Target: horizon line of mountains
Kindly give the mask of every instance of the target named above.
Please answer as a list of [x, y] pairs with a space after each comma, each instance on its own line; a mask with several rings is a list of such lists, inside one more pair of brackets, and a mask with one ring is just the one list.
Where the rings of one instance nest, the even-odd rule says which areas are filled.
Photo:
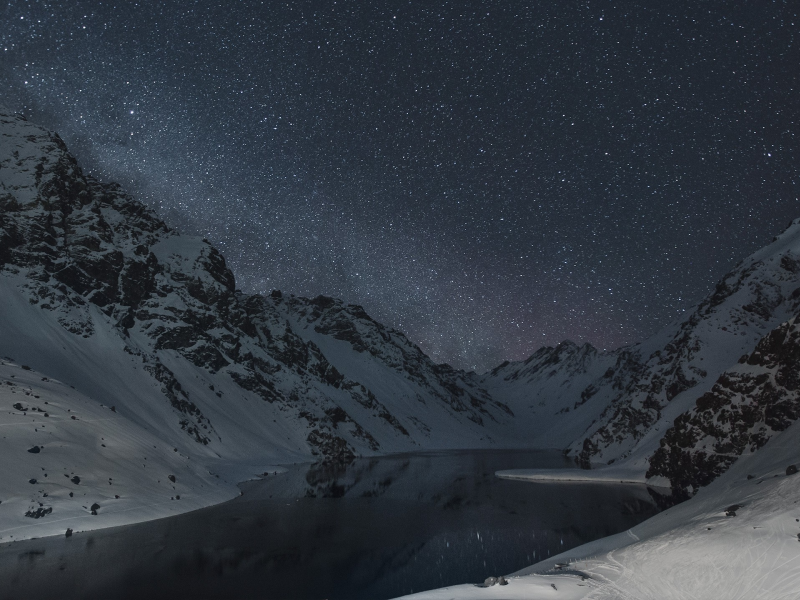
[[467, 448], [560, 448], [584, 468], [607, 466], [640, 474], [643, 480], [668, 482], [676, 496], [687, 497], [725, 470], [742, 453], [756, 450], [800, 417], [800, 335], [796, 321], [800, 305], [800, 220], [795, 221], [766, 247], [743, 260], [687, 315], [640, 343], [605, 352], [568, 341], [538, 350], [524, 361], [504, 362], [483, 375], [435, 363], [401, 332], [376, 322], [359, 306], [325, 296], [308, 299], [274, 291], [267, 295], [240, 293], [222, 255], [206, 240], [172, 232], [154, 212], [112, 183], [104, 183], [84, 174], [60, 137], [5, 109], [0, 114], [0, 354], [66, 383], [87, 396], [110, 406], [134, 428], [143, 428], [187, 455], [208, 461], [348, 460], [357, 455]]

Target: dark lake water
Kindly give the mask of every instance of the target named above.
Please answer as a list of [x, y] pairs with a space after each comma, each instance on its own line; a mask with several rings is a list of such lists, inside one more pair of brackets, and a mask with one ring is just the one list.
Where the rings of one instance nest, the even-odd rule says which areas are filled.
[[552, 468], [570, 466], [559, 452], [487, 451], [398, 456], [357, 460], [347, 467], [295, 466], [287, 473], [242, 485], [244, 495], [227, 503], [168, 519], [74, 535], [0, 545], [0, 598], [170, 599], [291, 598], [382, 599], [457, 583], [484, 581], [487, 576], [506, 574], [588, 541], [622, 531], [659, 512], [645, 486], [523, 483], [494, 478], [495, 470], [531, 467]]

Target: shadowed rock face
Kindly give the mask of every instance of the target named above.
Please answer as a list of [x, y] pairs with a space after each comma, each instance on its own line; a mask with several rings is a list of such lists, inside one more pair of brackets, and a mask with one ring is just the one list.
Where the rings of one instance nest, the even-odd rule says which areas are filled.
[[[54, 315], [65, 330], [87, 339], [97, 334], [96, 328], [108, 325], [125, 340], [125, 349], [159, 385], [182, 430], [202, 446], [219, 442], [214, 426], [166, 357], [176, 356], [220, 381], [230, 381], [266, 402], [280, 405], [291, 427], [306, 430], [307, 452], [332, 460], [347, 459], [364, 450], [379, 451], [386, 427], [402, 450], [423, 446], [426, 423], [416, 424], [393, 410], [394, 395], [374, 390], [360, 381], [361, 371], [336, 368], [318, 343], [328, 338], [341, 342], [335, 353], [370, 356], [369, 370], [388, 373], [409, 386], [404, 395], [415, 394], [419, 402], [439, 405], [439, 416], [457, 429], [465, 419], [477, 427], [511, 417], [508, 407], [491, 399], [471, 375], [434, 363], [403, 335], [372, 320], [362, 308], [323, 296], [310, 300], [273, 293], [268, 297], [237, 292], [234, 277], [220, 253], [205, 240], [180, 235], [168, 228], [154, 212], [112, 184], [104, 184], [84, 174], [59, 137], [9, 113], [0, 111], [0, 178], [0, 273], [13, 277], [29, 302]], [[99, 310], [108, 320], [100, 325], [92, 310]], [[358, 419], [350, 413], [356, 406]]]
[[742, 357], [738, 365], [722, 374], [711, 390], [698, 398], [693, 409], [677, 417], [672, 427], [666, 432], [650, 462], [648, 477], [661, 476], [669, 479], [675, 495], [688, 497], [726, 471], [741, 454], [759, 449], [777, 432], [785, 430], [800, 417], [800, 321], [795, 317], [764, 336], [751, 354]]

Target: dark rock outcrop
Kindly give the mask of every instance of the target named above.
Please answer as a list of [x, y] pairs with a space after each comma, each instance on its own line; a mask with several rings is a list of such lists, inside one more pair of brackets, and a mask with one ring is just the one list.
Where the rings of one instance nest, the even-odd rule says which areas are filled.
[[698, 398], [693, 409], [678, 416], [673, 425], [665, 434], [651, 459], [647, 477], [662, 476], [668, 478], [675, 495], [688, 497], [723, 473], [741, 454], [758, 450], [777, 432], [784, 430], [800, 418], [800, 331], [800, 321], [794, 318], [765, 335], [746, 360], [721, 375], [711, 390]]

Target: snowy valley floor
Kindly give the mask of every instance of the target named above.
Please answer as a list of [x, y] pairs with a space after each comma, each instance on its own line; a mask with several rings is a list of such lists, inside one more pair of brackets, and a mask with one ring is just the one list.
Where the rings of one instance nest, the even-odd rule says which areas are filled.
[[584, 545], [508, 576], [509, 585], [484, 588], [468, 584], [405, 596], [414, 600], [550, 598], [575, 599], [713, 599], [772, 600], [800, 598], [800, 474], [786, 475], [787, 466], [800, 463], [800, 422], [774, 438], [757, 453], [741, 457], [729, 471], [690, 500], [665, 511], [626, 532]]

